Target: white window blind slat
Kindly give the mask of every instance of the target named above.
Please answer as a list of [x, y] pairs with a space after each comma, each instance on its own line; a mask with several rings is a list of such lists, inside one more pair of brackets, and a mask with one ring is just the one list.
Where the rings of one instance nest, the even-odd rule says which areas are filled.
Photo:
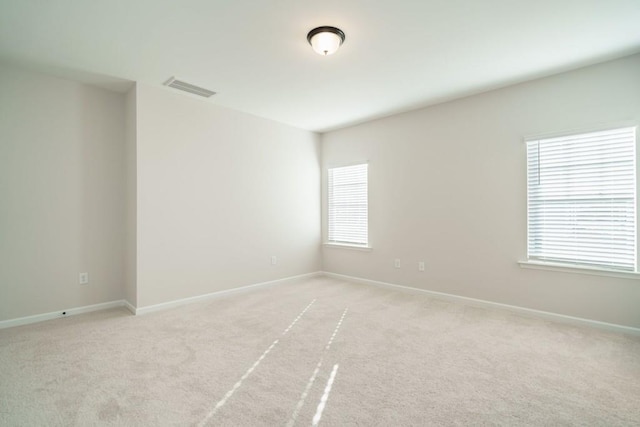
[[527, 142], [528, 234], [528, 259], [568, 263], [592, 267], [597, 266], [627, 271], [637, 271], [636, 178], [636, 127], [630, 127], [601, 132], [595, 132], [536, 140]]
[[358, 165], [332, 168], [328, 169], [328, 242], [332, 243], [368, 246], [368, 164], [362, 164]]

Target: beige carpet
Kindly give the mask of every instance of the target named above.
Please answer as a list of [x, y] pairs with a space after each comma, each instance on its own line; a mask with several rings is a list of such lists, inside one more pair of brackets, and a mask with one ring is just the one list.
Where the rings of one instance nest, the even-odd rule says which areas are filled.
[[330, 426], [469, 425], [584, 425], [593, 426], [640, 425], [640, 339], [617, 334], [522, 317], [507, 312], [475, 308], [321, 277], [135, 317], [120, 308], [0, 331], [0, 426], [170, 425], [281, 426], [321, 424]]

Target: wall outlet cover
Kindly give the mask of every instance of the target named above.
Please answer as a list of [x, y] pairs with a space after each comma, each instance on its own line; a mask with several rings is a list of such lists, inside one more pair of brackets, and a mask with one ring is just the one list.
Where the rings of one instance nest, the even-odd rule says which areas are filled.
[[84, 272], [86, 273], [80, 273], [79, 276], [79, 283], [84, 285], [89, 283], [89, 277], [88, 273]]

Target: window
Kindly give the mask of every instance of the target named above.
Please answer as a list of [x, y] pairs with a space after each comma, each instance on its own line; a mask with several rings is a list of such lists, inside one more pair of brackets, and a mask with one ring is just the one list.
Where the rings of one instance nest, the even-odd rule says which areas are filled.
[[359, 164], [351, 166], [331, 168], [328, 169], [328, 243], [368, 247], [368, 164]]
[[569, 264], [586, 267], [636, 272], [636, 168], [635, 161], [636, 127], [627, 128], [527, 141], [528, 231], [528, 259], [533, 260]]

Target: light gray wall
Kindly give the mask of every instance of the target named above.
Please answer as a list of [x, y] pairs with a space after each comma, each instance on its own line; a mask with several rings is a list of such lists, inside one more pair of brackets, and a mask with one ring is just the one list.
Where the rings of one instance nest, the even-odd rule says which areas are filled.
[[[640, 327], [640, 285], [637, 279], [622, 279], [556, 272], [520, 269], [516, 261], [526, 259], [526, 162], [523, 135], [586, 129], [624, 121], [640, 122], [640, 54], [627, 58], [375, 121], [323, 135], [323, 167], [366, 161], [370, 162], [370, 237], [373, 248], [371, 252], [331, 248], [323, 248], [324, 270], [353, 276], [636, 327]], [[417, 262], [426, 261], [426, 272], [418, 272]], [[402, 268], [394, 269], [394, 258], [402, 259]]]
[[[142, 85], [125, 95], [2, 65], [0, 71], [0, 321], [124, 298], [140, 307], [322, 269], [334, 272], [637, 327], [640, 323], [638, 281], [544, 271], [521, 270], [515, 262], [526, 257], [526, 185], [523, 135], [579, 129], [622, 121], [640, 122], [640, 55], [336, 131], [323, 135], [322, 158], [325, 166], [370, 161], [372, 252], [324, 248], [320, 254], [320, 147], [318, 135], [226, 109], [162, 89]], [[78, 272], [89, 271], [91, 282], [87, 287], [78, 285]], [[426, 272], [416, 271], [419, 260], [426, 261]], [[393, 258], [402, 259], [402, 269], [393, 269]], [[270, 255], [278, 255], [278, 265], [270, 266]]]
[[[137, 84], [137, 171], [138, 225], [137, 274], [138, 308], [245, 285], [316, 271], [320, 269], [320, 148], [318, 135], [228, 109], [166, 89]], [[271, 255], [277, 256], [277, 266], [270, 265]]]
[[135, 308], [137, 304], [137, 113], [136, 90], [135, 84], [127, 93], [125, 99], [125, 163], [124, 186], [125, 200], [124, 259], [124, 299]]
[[[121, 299], [123, 295], [123, 247], [124, 97], [119, 94], [73, 82], [2, 65], [0, 69], [0, 320], [9, 319]], [[84, 286], [78, 285], [79, 272], [89, 272], [90, 283]]]

